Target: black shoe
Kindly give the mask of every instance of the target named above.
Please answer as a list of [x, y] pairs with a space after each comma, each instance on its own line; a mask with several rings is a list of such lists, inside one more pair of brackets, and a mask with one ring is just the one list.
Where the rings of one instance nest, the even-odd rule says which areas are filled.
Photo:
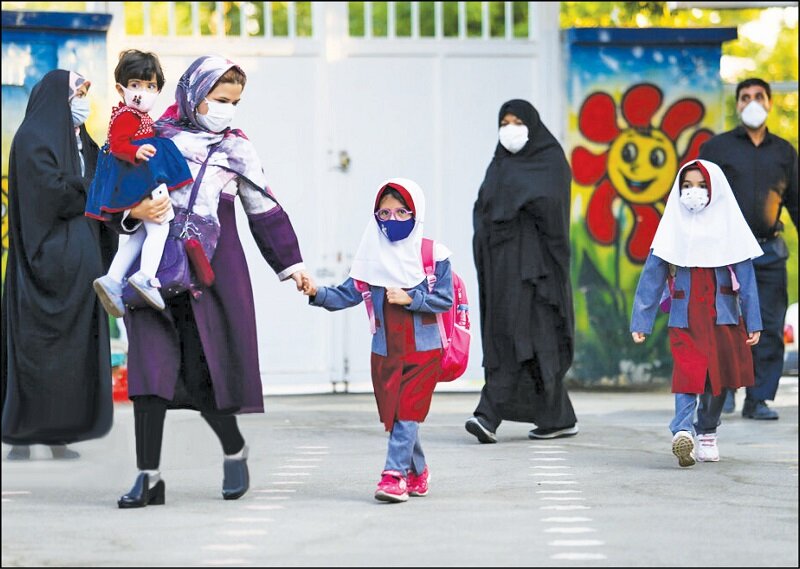
[[486, 427], [479, 417], [473, 416], [465, 422], [465, 430], [476, 437], [481, 443], [486, 444], [496, 443], [497, 439], [496, 434]]
[[765, 401], [761, 400], [746, 400], [742, 412], [742, 417], [759, 420], [775, 420], [779, 419], [778, 413], [768, 407]]
[[30, 460], [30, 446], [24, 445], [13, 445], [7, 456], [7, 460]]
[[726, 395], [725, 400], [723, 406], [722, 412], [726, 414], [732, 414], [735, 410], [735, 391], [731, 389], [726, 390]]
[[121, 497], [118, 501], [119, 508], [137, 508], [149, 505], [163, 505], [165, 502], [165, 484], [163, 480], [159, 480], [151, 489], [149, 486], [149, 475], [145, 473], [140, 473], [137, 478], [131, 490], [126, 494]]
[[68, 460], [80, 458], [80, 454], [78, 452], [68, 448], [66, 445], [49, 445], [52, 453], [52, 458], [58, 460]]
[[572, 426], [560, 428], [552, 428], [548, 429], [538, 428], [531, 430], [528, 435], [529, 439], [550, 439], [568, 437], [577, 435], [579, 431], [578, 424], [571, 425]]
[[224, 475], [222, 491], [222, 495], [225, 500], [234, 500], [239, 498], [245, 494], [249, 488], [249, 472], [247, 464], [248, 448], [245, 444], [243, 451], [243, 458], [239, 459], [225, 459], [223, 467], [224, 471]]

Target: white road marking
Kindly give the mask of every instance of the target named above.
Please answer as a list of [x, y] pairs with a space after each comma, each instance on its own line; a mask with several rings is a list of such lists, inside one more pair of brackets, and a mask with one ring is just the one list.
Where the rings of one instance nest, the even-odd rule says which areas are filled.
[[551, 559], [562, 560], [571, 560], [575, 561], [586, 560], [601, 560], [606, 559], [606, 555], [595, 553], [560, 553], [549, 556]]
[[223, 535], [235, 537], [254, 536], [266, 535], [268, 532], [262, 529], [243, 529], [241, 530], [225, 530], [219, 533]]
[[592, 509], [588, 506], [582, 505], [552, 505], [550, 506], [540, 506], [541, 510], [569, 511], [580, 510], [587, 510]]
[[566, 494], [583, 493], [583, 490], [565, 489], [563, 490], [539, 490], [535, 493], [540, 494]]
[[577, 484], [577, 481], [573, 481], [551, 480], [541, 480], [536, 482], [538, 483], [536, 484], [553, 484], [564, 485]]
[[555, 533], [574, 534], [589, 533], [597, 531], [592, 528], [584, 527], [555, 527], [551, 528], [547, 528], [544, 533]]
[[533, 452], [535, 453], [533, 454], [566, 454], [567, 452], [568, 451], [558, 450], [538, 450]]
[[243, 544], [213, 544], [202, 546], [202, 550], [215, 551], [236, 551], [251, 550], [255, 549], [255, 545], [242, 543]]
[[582, 501], [586, 499], [582, 497], [564, 496], [553, 496], [551, 497], [542, 497], [541, 500], [558, 501]]
[[318, 465], [283, 465], [278, 468], [296, 469], [313, 468], [317, 468], [320, 466]]
[[254, 498], [257, 500], [265, 500], [263, 501], [270, 500], [276, 501], [279, 500], [289, 500], [292, 498], [288, 496], [258, 496]]
[[210, 560], [202, 561], [203, 564], [208, 565], [222, 565], [227, 566], [248, 564], [252, 563], [251, 561], [242, 559], [221, 559], [219, 560]]
[[305, 445], [307, 446], [298, 446], [294, 448], [296, 449], [326, 449], [330, 448], [327, 446], [311, 446]]
[[244, 508], [251, 510], [281, 510], [286, 508], [281, 505], [249, 505]]
[[2, 496], [21, 495], [28, 495], [32, 493], [29, 491], [2, 491]]
[[296, 489], [262, 489], [258, 490], [254, 490], [255, 493], [293, 493], [297, 491]]
[[224, 521], [234, 523], [251, 523], [274, 522], [273, 518], [255, 517], [236, 517], [232, 518], [228, 518]]
[[541, 521], [549, 523], [576, 523], [589, 522], [593, 519], [586, 517], [575, 516], [573, 517], [553, 517], [545, 518]]
[[305, 484], [305, 482], [303, 481], [273, 481], [272, 484], [275, 485], [292, 485]]
[[565, 461], [566, 459], [562, 457], [532, 457], [528, 460], [535, 461]]
[[569, 469], [573, 468], [571, 466], [563, 465], [533, 465], [535, 466], [531, 466], [528, 468], [535, 469]]
[[310, 476], [310, 473], [306, 472], [279, 472], [275, 473], [272, 473], [276, 476]]
[[560, 547], [558, 546], [570, 547], [574, 546], [579, 547], [593, 546], [604, 545], [606, 542], [599, 540], [556, 540], [548, 543], [548, 545]]
[[539, 476], [556, 477], [569, 476], [573, 476], [573, 474], [564, 472], [565, 473], [559, 472], [533, 472], [529, 474], [532, 476]]

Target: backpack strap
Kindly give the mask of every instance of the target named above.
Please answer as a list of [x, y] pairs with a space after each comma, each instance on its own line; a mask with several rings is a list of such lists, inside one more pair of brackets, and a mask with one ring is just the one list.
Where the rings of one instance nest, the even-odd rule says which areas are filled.
[[740, 286], [740, 285], [731, 265], [728, 265], [727, 267], [730, 273], [732, 284], [732, 290], [735, 292], [739, 290]]
[[353, 279], [354, 284], [357, 291], [360, 292], [364, 301], [369, 319], [371, 332], [374, 336], [376, 332], [376, 323], [374, 306], [370, 289], [368, 284], [363, 281]]
[[[428, 284], [428, 293], [432, 292], [437, 280], [435, 274], [434, 245], [434, 241], [423, 237], [421, 250], [423, 266]], [[436, 313], [436, 317], [442, 343], [442, 347], [446, 349], [448, 341], [442, 313]]]
[[422, 240], [421, 252], [424, 271], [428, 282], [428, 292], [432, 291], [436, 282], [435, 269], [435, 262], [433, 253], [434, 245], [434, 241], [430, 239], [424, 238]]

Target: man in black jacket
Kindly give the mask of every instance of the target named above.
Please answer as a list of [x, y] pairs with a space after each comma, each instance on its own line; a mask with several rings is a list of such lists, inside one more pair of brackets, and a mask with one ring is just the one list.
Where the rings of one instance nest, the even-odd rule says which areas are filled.
[[[704, 144], [700, 151], [700, 158], [714, 162], [720, 166], [728, 179], [743, 214], [764, 252], [763, 256], [754, 259], [762, 318], [764, 327], [759, 344], [753, 348], [755, 379], [755, 387], [748, 388], [742, 414], [746, 418], [765, 420], [778, 420], [778, 413], [767, 406], [766, 400], [774, 400], [783, 368], [783, 327], [788, 302], [786, 264], [789, 253], [781, 234], [783, 225], [779, 218], [783, 207], [787, 209], [796, 229], [798, 224], [798, 154], [789, 142], [769, 132], [765, 123], [771, 107], [771, 90], [769, 84], [759, 78], [751, 78], [738, 83], [736, 90], [736, 107], [742, 124], [734, 129], [716, 136]], [[731, 391], [727, 411], [732, 412], [735, 405]]]

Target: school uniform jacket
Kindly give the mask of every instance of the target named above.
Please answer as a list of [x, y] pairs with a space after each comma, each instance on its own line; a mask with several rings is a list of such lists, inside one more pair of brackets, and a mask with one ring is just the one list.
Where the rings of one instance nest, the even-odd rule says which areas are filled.
[[[412, 303], [405, 308], [413, 313], [415, 345], [417, 351], [425, 351], [443, 348], [437, 321], [436, 314], [449, 310], [453, 305], [452, 278], [450, 260], [437, 261], [435, 268], [436, 283], [433, 291], [429, 292], [427, 278], [413, 288], [405, 291], [412, 297]], [[362, 293], [358, 291], [352, 278], [348, 278], [344, 283], [334, 287], [319, 287], [316, 295], [308, 300], [311, 305], [323, 307], [330, 311], [335, 311], [355, 306], [363, 301]], [[385, 287], [369, 285], [373, 301], [376, 323], [376, 331], [372, 340], [372, 352], [378, 355], [387, 356], [387, 346], [383, 314], [385, 295]]]
[[[716, 325], [737, 325], [742, 315], [748, 333], [762, 330], [762, 324], [755, 275], [752, 260], [748, 259], [730, 266], [740, 285], [738, 292], [733, 290], [731, 274], [727, 266], [714, 268], [717, 288], [715, 298], [715, 305], [717, 316]], [[630, 328], [631, 332], [651, 333], [669, 273], [669, 264], [653, 254], [651, 249], [643, 268], [635, 295]], [[691, 289], [690, 268], [677, 266], [673, 290], [671, 294], [671, 304], [668, 327], [688, 328], [688, 306]]]

